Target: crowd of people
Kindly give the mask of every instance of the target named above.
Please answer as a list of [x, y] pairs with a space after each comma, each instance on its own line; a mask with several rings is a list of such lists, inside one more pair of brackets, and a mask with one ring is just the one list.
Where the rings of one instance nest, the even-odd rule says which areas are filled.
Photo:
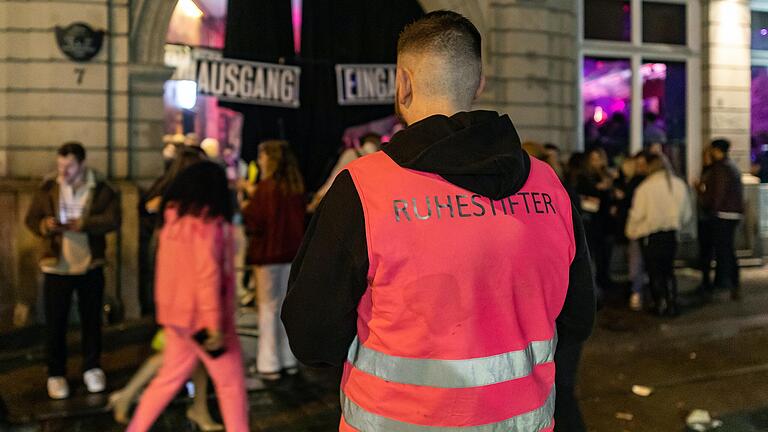
[[[583, 153], [573, 153], [564, 163], [557, 145], [526, 142], [523, 146], [531, 155], [548, 163], [558, 175], [581, 214], [586, 232], [599, 295], [623, 287], [614, 280], [616, 253], [626, 260], [628, 290], [617, 294], [628, 298], [628, 307], [633, 311], [647, 310], [661, 316], [675, 316], [679, 314], [677, 286], [673, 271], [681, 229], [696, 222], [699, 257], [693, 265], [701, 271], [701, 282], [696, 293], [705, 301], [710, 300], [715, 289], [729, 290], [733, 299], [740, 299], [739, 274], [735, 251], [736, 230], [744, 214], [744, 196], [740, 172], [729, 157], [730, 141], [716, 138], [703, 152], [699, 178], [689, 187], [672, 167], [660, 144], [652, 143], [634, 155], [610, 159], [602, 146], [594, 146]], [[714, 283], [711, 275], [713, 259], [716, 263]]]
[[[595, 296], [615, 289], [611, 268], [618, 244], [626, 245], [629, 309], [673, 317], [680, 313], [674, 267], [679, 231], [698, 215], [702, 297], [708, 297], [716, 287], [730, 289], [734, 300], [741, 296], [733, 236], [744, 211], [740, 173], [728, 157], [730, 142], [715, 139], [706, 151], [700, 179], [690, 188], [677, 174], [658, 145], [628, 157], [609, 158], [605, 148], [595, 146], [564, 161], [557, 145], [520, 142], [508, 116], [470, 108], [482, 88], [480, 33], [467, 19], [453, 12], [433, 12], [406, 28], [400, 36], [396, 112], [408, 126], [380, 151], [378, 137], [366, 136], [358, 150], [343, 156], [314, 200], [308, 194], [290, 143], [273, 139], [258, 144], [258, 182], [240, 177], [218, 145], [172, 144], [162, 152], [168, 161], [165, 172], [144, 194], [139, 207], [145, 234], [142, 302], [161, 327], [156, 350], [126, 387], [109, 397], [116, 418], [132, 432], [148, 430], [184, 384], [194, 375], [197, 397], [186, 416], [204, 430], [249, 430], [242, 352], [234, 325], [239, 279], [236, 268], [252, 269], [249, 285], [255, 290], [259, 330], [256, 372], [267, 382], [298, 373], [299, 360], [313, 366], [343, 366], [341, 430], [387, 430], [406, 423], [446, 428], [498, 424], [500, 429], [550, 430], [553, 417], [561, 430], [584, 430], [573, 391], [580, 351], [593, 326]], [[72, 294], [77, 291], [83, 332], [84, 380], [89, 392], [104, 392], [107, 379], [99, 364], [105, 234], [120, 228], [118, 192], [86, 164], [85, 148], [69, 142], [58, 150], [58, 172], [44, 181], [28, 212], [27, 227], [47, 241], [46, 260], [41, 261], [48, 326], [48, 395], [54, 399], [67, 398], [65, 331]], [[214, 384], [224, 425], [214, 422], [205, 404], [208, 376]], [[714, 280], [709, 277], [712, 258], [718, 263]], [[306, 228], [307, 213], [316, 213]], [[644, 296], [647, 275], [650, 296]], [[129, 407], [139, 401], [131, 417]]]
[[[273, 381], [298, 372], [298, 362], [292, 351], [279, 313], [287, 292], [291, 264], [303, 240], [307, 213], [318, 211], [322, 198], [309, 199], [295, 155], [287, 142], [273, 140], [260, 143], [257, 162], [259, 179], [255, 184], [239, 178], [228, 178], [223, 160], [195, 145], [177, 145], [165, 153], [168, 159], [165, 173], [144, 193], [140, 209], [146, 224], [152, 227], [146, 271], [154, 275], [151, 298], [158, 323], [163, 326], [152, 345], [160, 352], [149, 358], [129, 384], [109, 397], [117, 421], [127, 423], [129, 409], [150, 380], [128, 430], [147, 430], [185, 381], [193, 377], [196, 398], [186, 415], [204, 430], [223, 430], [211, 417], [205, 402], [209, 374], [216, 388], [225, 423], [239, 430], [247, 423], [242, 359], [234, 325], [236, 288], [235, 268], [252, 268], [251, 286], [256, 290], [260, 334], [256, 367], [262, 380]], [[563, 185], [583, 224], [598, 293], [616, 289], [611, 270], [613, 254], [622, 249], [627, 260], [629, 309], [636, 311], [646, 309], [662, 317], [680, 314], [674, 268], [679, 230], [698, 214], [699, 261], [703, 277], [698, 293], [707, 300], [715, 288], [730, 289], [733, 299], [739, 299], [739, 274], [734, 252], [735, 230], [744, 211], [739, 171], [728, 157], [730, 142], [716, 139], [704, 152], [702, 173], [691, 189], [673, 170], [659, 146], [623, 159], [618, 167], [610, 167], [605, 151], [599, 147], [572, 154], [565, 163], [557, 145], [526, 142], [521, 146], [530, 156], [546, 162]], [[56, 399], [69, 397], [63, 336], [72, 292], [77, 291], [83, 332], [84, 380], [89, 391], [100, 392], [106, 388], [106, 377], [99, 367], [104, 234], [120, 227], [120, 213], [116, 191], [85, 163], [85, 148], [71, 141], [58, 149], [58, 172], [43, 184], [27, 214], [28, 227], [51, 242], [51, 259], [40, 262], [45, 277], [46, 313], [49, 320], [49, 395]], [[348, 164], [361, 155], [342, 157], [319, 194], [325, 195]], [[248, 237], [244, 262], [237, 262], [237, 236]], [[377, 136], [365, 137], [366, 154], [373, 154], [381, 146]], [[713, 257], [718, 265], [714, 280], [710, 276]], [[220, 357], [208, 355], [222, 349]]]

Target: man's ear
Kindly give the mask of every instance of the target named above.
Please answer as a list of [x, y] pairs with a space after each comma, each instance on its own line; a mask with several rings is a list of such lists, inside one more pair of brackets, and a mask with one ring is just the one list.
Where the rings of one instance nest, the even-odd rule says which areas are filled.
[[399, 66], [396, 73], [397, 91], [396, 97], [399, 104], [404, 107], [410, 107], [413, 99], [413, 94], [412, 77], [411, 72], [407, 69]]
[[485, 76], [482, 72], [480, 76], [480, 81], [477, 89], [475, 93], [474, 100], [477, 100], [480, 96], [484, 90], [486, 85], [486, 78]]

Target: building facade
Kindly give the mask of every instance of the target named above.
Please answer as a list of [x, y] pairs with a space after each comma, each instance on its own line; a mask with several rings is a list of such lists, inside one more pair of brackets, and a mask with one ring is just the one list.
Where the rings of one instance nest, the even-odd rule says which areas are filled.
[[[509, 113], [523, 140], [554, 143], [567, 151], [582, 151], [604, 127], [613, 117], [624, 122], [613, 134], [626, 134], [621, 144], [629, 153], [641, 149], [646, 139], [644, 118], [650, 110], [667, 129], [669, 146], [675, 149], [683, 175], [693, 180], [698, 175], [703, 145], [714, 137], [729, 137], [734, 143], [734, 157], [745, 172], [750, 162], [751, 67], [754, 57], [766, 67], [768, 61], [751, 51], [751, 8], [768, 10], [764, 2], [740, 0], [420, 0], [424, 10], [451, 9], [466, 15], [477, 25], [484, 37], [484, 67], [488, 85], [476, 107]], [[136, 316], [138, 219], [134, 213], [139, 199], [136, 186], [158, 176], [162, 170], [161, 147], [165, 127], [163, 87], [174, 71], [164, 65], [164, 46], [176, 0], [0, 0], [0, 210], [3, 220], [14, 221], [0, 229], [0, 240], [11, 246], [0, 254], [0, 273], [9, 275], [0, 287], [0, 323], [8, 317], [12, 303], [34, 300], [33, 240], [20, 223], [36, 179], [54, 168], [54, 151], [64, 140], [81, 140], [89, 152], [89, 164], [113, 178], [123, 190], [125, 223], [119, 237], [112, 242], [111, 293], [124, 304], [127, 316]], [[90, 61], [77, 62], [68, 57], [57, 42], [57, 33], [76, 23], [84, 23], [94, 30], [104, 32], [101, 50]]]

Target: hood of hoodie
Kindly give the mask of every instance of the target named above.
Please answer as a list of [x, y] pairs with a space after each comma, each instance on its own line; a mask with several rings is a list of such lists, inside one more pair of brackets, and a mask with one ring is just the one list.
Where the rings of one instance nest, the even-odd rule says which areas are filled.
[[413, 124], [393, 136], [390, 142], [382, 150], [401, 167], [437, 174], [451, 183], [475, 193], [497, 200], [513, 195], [521, 189], [527, 180], [530, 169], [530, 160], [527, 153], [522, 150], [519, 137], [509, 117], [490, 111], [459, 112], [451, 117], [443, 115], [434, 115]]

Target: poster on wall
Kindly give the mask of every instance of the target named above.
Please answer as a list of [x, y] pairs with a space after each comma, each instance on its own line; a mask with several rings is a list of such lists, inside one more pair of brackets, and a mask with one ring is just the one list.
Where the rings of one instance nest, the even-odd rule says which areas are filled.
[[180, 45], [166, 44], [165, 49], [165, 65], [175, 68], [172, 80], [195, 81], [198, 94], [216, 97], [220, 100], [229, 102], [291, 108], [298, 108], [300, 104], [299, 98], [300, 68], [295, 66], [228, 59], [222, 57], [221, 51], [203, 48], [196, 48]]
[[396, 64], [337, 64], [336, 69], [338, 105], [390, 105], [394, 103]]

